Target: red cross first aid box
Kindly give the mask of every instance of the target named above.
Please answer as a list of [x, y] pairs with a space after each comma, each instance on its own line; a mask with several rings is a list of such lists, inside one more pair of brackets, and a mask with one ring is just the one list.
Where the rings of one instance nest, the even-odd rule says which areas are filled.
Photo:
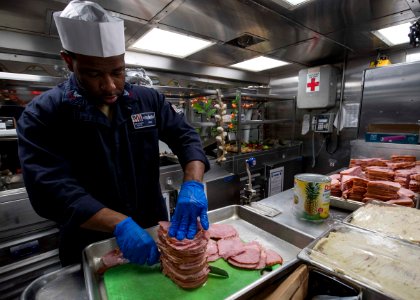
[[305, 69], [299, 71], [299, 77], [297, 99], [297, 108], [306, 109], [327, 108], [335, 105], [335, 102], [337, 98], [337, 87], [338, 73], [337, 69], [329, 65], [324, 65], [322, 66]]

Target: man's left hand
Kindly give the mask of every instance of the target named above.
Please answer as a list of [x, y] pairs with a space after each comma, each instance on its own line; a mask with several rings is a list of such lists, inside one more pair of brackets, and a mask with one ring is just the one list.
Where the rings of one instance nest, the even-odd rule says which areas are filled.
[[193, 239], [197, 231], [197, 217], [200, 217], [201, 226], [206, 230], [208, 229], [209, 225], [207, 213], [208, 203], [204, 191], [204, 185], [197, 181], [187, 181], [182, 184], [174, 214], [171, 220], [171, 225], [169, 229], [169, 236], [174, 237], [175, 235], [178, 240], [182, 240], [186, 237], [189, 239]]

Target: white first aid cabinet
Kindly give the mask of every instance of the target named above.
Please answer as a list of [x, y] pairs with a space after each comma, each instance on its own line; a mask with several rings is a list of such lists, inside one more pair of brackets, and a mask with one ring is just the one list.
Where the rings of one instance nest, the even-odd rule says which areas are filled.
[[337, 96], [337, 81], [338, 69], [329, 65], [324, 65], [322, 66], [305, 69], [299, 71], [299, 77], [297, 99], [297, 108], [304, 109], [310, 109], [325, 108], [334, 106]]

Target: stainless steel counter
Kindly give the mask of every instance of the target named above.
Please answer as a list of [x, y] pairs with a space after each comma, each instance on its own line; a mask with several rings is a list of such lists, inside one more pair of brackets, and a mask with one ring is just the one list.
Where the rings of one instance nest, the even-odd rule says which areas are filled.
[[[61, 299], [88, 299], [83, 273], [80, 265], [74, 265], [40, 277], [29, 285], [22, 295], [21, 300], [38, 299], [48, 300], [49, 299], [55, 299], [59, 290]], [[314, 239], [319, 236], [335, 222], [344, 218], [352, 212], [344, 211], [333, 208], [330, 209], [331, 213], [330, 218], [322, 223], [313, 223], [297, 219], [292, 212], [291, 204], [293, 199], [293, 190], [288, 190], [260, 201], [260, 203], [279, 209], [282, 213], [271, 219], [276, 222], [287, 226], [293, 229], [304, 233]]]
[[319, 223], [312, 222], [299, 219], [293, 214], [292, 209], [293, 193], [293, 189], [290, 189], [283, 192], [262, 200], [258, 202], [260, 203], [277, 209], [279, 209], [282, 213], [272, 218], [275, 222], [287, 225], [298, 231], [304, 232], [314, 238], [314, 239], [321, 235], [324, 231], [328, 230], [333, 223], [338, 221], [342, 221], [345, 217], [351, 213], [351, 211], [342, 210], [334, 207], [330, 207], [330, 217], [323, 222]]

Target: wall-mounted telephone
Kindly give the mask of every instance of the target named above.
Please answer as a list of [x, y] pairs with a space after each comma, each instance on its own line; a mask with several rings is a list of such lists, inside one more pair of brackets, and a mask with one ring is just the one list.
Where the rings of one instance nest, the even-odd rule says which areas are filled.
[[333, 113], [327, 113], [323, 114], [319, 114], [314, 116], [312, 120], [312, 128], [314, 132], [321, 133], [332, 133], [333, 131], [334, 118], [335, 114]]

